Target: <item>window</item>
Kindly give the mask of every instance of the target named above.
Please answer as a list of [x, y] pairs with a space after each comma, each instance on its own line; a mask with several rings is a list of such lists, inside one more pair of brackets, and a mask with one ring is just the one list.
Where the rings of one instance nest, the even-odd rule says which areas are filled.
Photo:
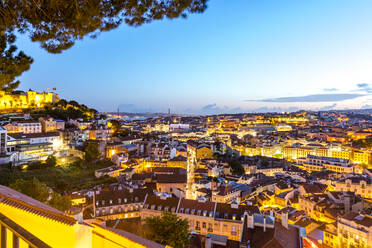
[[206, 227], [206, 222], [203, 222], [202, 225], [203, 229], [207, 228]]
[[196, 221], [196, 224], [195, 228], [196, 230], [200, 230], [200, 222], [198, 221]]

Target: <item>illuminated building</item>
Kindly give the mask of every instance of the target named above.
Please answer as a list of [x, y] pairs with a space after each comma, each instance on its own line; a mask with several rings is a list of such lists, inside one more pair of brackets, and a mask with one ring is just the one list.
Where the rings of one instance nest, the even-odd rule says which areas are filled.
[[0, 243], [1, 247], [38, 248], [63, 247], [90, 248], [110, 248], [131, 247], [135, 248], [150, 247], [164, 247], [155, 243], [132, 234], [111, 228], [107, 228], [97, 223], [88, 224], [67, 215], [62, 212], [18, 192], [4, 186], [0, 186]]
[[114, 165], [115, 166], [112, 166], [96, 170], [95, 171], [95, 177], [97, 177], [97, 178], [105, 176], [116, 177], [120, 176], [122, 171], [125, 169], [118, 166]]
[[281, 132], [285, 132], [293, 130], [291, 129], [293, 128], [289, 125], [278, 125], [276, 126], [275, 127], [276, 131]]
[[2, 127], [0, 127], [0, 157], [2, 157], [6, 156], [7, 152], [7, 138], [8, 138], [7, 134], [7, 130]]
[[[37, 121], [20, 121], [13, 124], [17, 127], [15, 131], [13, 128], [11, 128], [11, 132], [29, 133], [41, 133], [41, 123]], [[5, 128], [8, 127], [10, 126], [5, 126]]]
[[212, 158], [212, 151], [209, 145], [202, 144], [198, 146], [196, 152], [196, 159], [199, 160], [208, 158]]
[[168, 160], [167, 163], [167, 167], [175, 167], [182, 168], [186, 169], [187, 167], [187, 158], [180, 155], [178, 156], [177, 156], [173, 158]]
[[369, 248], [372, 246], [372, 218], [371, 211], [368, 213], [363, 213], [359, 214], [354, 212], [350, 212], [339, 218], [337, 224], [337, 228], [339, 240], [339, 246], [335, 246], [337, 247], [350, 248], [354, 247]]
[[73, 206], [77, 206], [81, 205], [86, 204], [87, 200], [85, 195], [84, 195], [79, 192], [74, 192], [70, 195], [71, 199], [71, 202]]
[[[208, 233], [225, 236], [232, 240], [240, 241], [245, 214], [250, 216], [251, 226], [259, 225], [258, 220], [260, 215], [258, 207], [235, 204], [231, 204], [212, 202], [206, 201], [202, 199], [196, 200], [192, 200], [183, 198], [169, 197], [165, 195], [157, 196], [153, 195], [149, 195], [145, 201], [143, 208], [141, 211], [141, 219], [153, 216], [160, 216], [163, 211], [169, 211], [174, 213], [183, 219], [187, 219], [189, 223], [189, 229], [202, 235], [207, 235]], [[266, 228], [273, 228], [273, 217], [268, 217]]]
[[216, 191], [213, 191], [212, 194], [212, 201], [214, 202], [225, 203], [229, 203], [233, 201], [234, 200], [240, 200], [240, 198], [241, 190], [240, 190], [229, 185], [225, 185], [223, 186], [219, 186]]
[[107, 140], [111, 137], [111, 133], [110, 129], [106, 126], [105, 125], [101, 125], [99, 126], [94, 126], [89, 129], [89, 139], [92, 140]]
[[324, 244], [330, 247], [339, 247], [338, 244], [338, 238], [337, 227], [337, 223], [335, 222], [333, 223], [329, 223], [324, 225], [324, 237], [323, 235]]
[[367, 178], [359, 176], [357, 178], [355, 175], [355, 177], [339, 180], [333, 182], [336, 191], [348, 191], [353, 192], [357, 195], [359, 195], [364, 198], [372, 198], [372, 180], [369, 178]]
[[52, 118], [46, 118], [40, 117], [39, 120], [41, 123], [42, 127], [42, 131], [45, 132], [50, 132], [60, 130], [64, 130], [65, 128], [65, 122], [62, 120], [55, 120]]
[[50, 132], [48, 133], [31, 133], [27, 134], [19, 133], [12, 133], [8, 134], [7, 145], [9, 161], [16, 165], [29, 162], [44, 160], [50, 155], [59, 155], [56, 153], [62, 151], [69, 148], [64, 146], [60, 133], [56, 132]]
[[351, 159], [352, 155], [350, 150], [347, 150], [339, 148], [331, 148], [329, 151], [329, 156], [331, 157], [343, 159]]
[[30, 90], [27, 93], [19, 91], [15, 93], [8, 93], [4, 91], [0, 91], [0, 110], [4, 111], [8, 110], [10, 111], [14, 110], [18, 110], [32, 108], [41, 108], [48, 104], [58, 102], [59, 99], [57, 94], [52, 92], [48, 92], [38, 93], [34, 91]]
[[93, 123], [91, 121], [79, 119], [75, 120], [70, 118], [69, 123], [74, 125], [80, 129], [80, 130], [84, 130], [89, 128], [91, 127]]
[[322, 171], [323, 169], [331, 171], [334, 171], [338, 173], [351, 173], [355, 172], [355, 168], [350, 162], [350, 160], [346, 159], [342, 159], [331, 157], [322, 157], [310, 155], [309, 155], [305, 158], [301, 158], [297, 159], [297, 163], [302, 165], [305, 170], [309, 172], [316, 171]]
[[353, 150], [352, 155], [352, 159], [354, 163], [369, 165], [371, 165], [372, 163], [372, 155], [370, 150]]
[[142, 207], [143, 202], [146, 200], [147, 194], [150, 193], [146, 190], [142, 189], [124, 188], [124, 186], [119, 185], [106, 189], [99, 189], [94, 192], [93, 202], [94, 204], [94, 214], [95, 218], [106, 220], [134, 218], [138, 218], [140, 216], [139, 212]]

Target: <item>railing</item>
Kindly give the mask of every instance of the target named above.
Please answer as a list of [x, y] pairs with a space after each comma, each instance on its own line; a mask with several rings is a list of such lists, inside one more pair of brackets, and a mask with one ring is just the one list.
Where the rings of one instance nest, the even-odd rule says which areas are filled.
[[[13, 235], [24, 241], [28, 244], [30, 248], [51, 248], [51, 247], [25, 229], [21, 226], [14, 222], [4, 215], [0, 213], [0, 224], [3, 228], [4, 227], [13, 233]], [[6, 231], [2, 228], [1, 232]], [[3, 233], [1, 233], [1, 236], [3, 236]]]

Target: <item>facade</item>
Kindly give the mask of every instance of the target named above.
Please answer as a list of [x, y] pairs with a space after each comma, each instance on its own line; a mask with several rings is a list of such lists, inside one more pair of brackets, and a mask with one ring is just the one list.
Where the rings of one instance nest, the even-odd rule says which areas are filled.
[[334, 182], [335, 190], [336, 191], [348, 191], [353, 192], [357, 195], [359, 195], [364, 198], [372, 198], [372, 182], [370, 178], [356, 177], [346, 179], [337, 181]]
[[360, 214], [353, 212], [349, 212], [343, 216], [338, 219], [337, 226], [337, 231], [339, 239], [339, 247], [351, 248], [352, 247], [368, 248], [372, 247], [372, 217], [371, 213]]
[[297, 159], [298, 164], [301, 164], [305, 170], [309, 172], [326, 170], [333, 171], [339, 173], [352, 173], [355, 171], [355, 167], [352, 165], [350, 160], [348, 159], [343, 159], [332, 157], [323, 157], [311, 155], [309, 155], [305, 158], [301, 158]]
[[39, 120], [41, 123], [42, 127], [42, 131], [45, 132], [51, 132], [59, 130], [64, 130], [65, 128], [65, 122], [62, 120], [55, 120], [52, 118], [44, 118], [43, 117], [39, 118]]
[[148, 191], [144, 189], [125, 188], [119, 185], [119, 186], [113, 188], [97, 190], [95, 191], [93, 199], [94, 205], [94, 214], [95, 218], [104, 219], [102, 220], [118, 219], [137, 218], [140, 216], [139, 212], [144, 202], [147, 197]]
[[27, 134], [32, 133], [41, 133], [42, 131], [42, 126], [40, 122], [36, 121], [21, 121], [23, 122], [18, 122], [16, 123], [17, 127], [17, 131], [23, 133]]
[[[234, 204], [229, 204], [205, 201], [201, 199], [197, 200], [190, 200], [190, 199], [150, 195], [152, 196], [148, 196], [141, 211], [141, 219], [154, 216], [160, 216], [163, 211], [169, 211], [176, 214], [180, 217], [188, 220], [190, 230], [201, 235], [211, 234], [224, 236], [231, 240], [240, 241], [243, 228], [243, 221], [246, 214], [254, 226], [254, 219], [257, 221], [261, 216], [258, 207]], [[270, 219], [270, 225], [273, 226], [274, 222], [272, 216]], [[269, 221], [267, 221], [267, 225], [269, 226]]]
[[11, 189], [0, 185], [0, 243], [1, 247], [38, 248], [63, 247], [76, 248], [80, 247], [89, 248], [114, 248], [131, 247], [135, 248], [150, 247], [159, 248], [164, 246], [137, 236], [123, 231], [111, 228], [106, 228], [97, 222], [88, 224], [67, 215], [62, 212]]
[[1, 127], [0, 128], [0, 157], [6, 156], [7, 152], [7, 130], [5, 128]]
[[9, 160], [13, 165], [17, 165], [22, 164], [29, 162], [45, 160], [49, 155], [58, 155], [58, 152], [64, 151], [69, 148], [64, 146], [62, 138], [58, 132], [50, 132], [48, 133], [31, 133], [27, 134], [19, 133], [12, 133], [8, 134], [7, 139], [7, 155], [9, 156]]
[[9, 111], [14, 110], [20, 109], [37, 108], [41, 108], [48, 104], [58, 102], [59, 99], [57, 94], [52, 92], [46, 92], [38, 93], [31, 90], [27, 92], [8, 93], [4, 91], [0, 91], [0, 110], [4, 111], [9, 110]]

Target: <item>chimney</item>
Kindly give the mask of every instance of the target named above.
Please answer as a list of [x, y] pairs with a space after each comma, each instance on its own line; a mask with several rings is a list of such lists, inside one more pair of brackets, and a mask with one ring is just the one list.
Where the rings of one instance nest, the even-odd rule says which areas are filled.
[[266, 232], [266, 215], [264, 215], [263, 224], [263, 232]]
[[210, 234], [209, 233], [206, 235], [205, 248], [212, 248], [212, 239]]
[[247, 227], [251, 229], [255, 228], [254, 227], [254, 219], [253, 214], [251, 215], [250, 213], [246, 212], [244, 214], [247, 218]]
[[286, 228], [287, 230], [288, 228], [288, 214], [286, 211], [284, 214], [283, 212], [281, 217], [282, 225], [282, 226]]

